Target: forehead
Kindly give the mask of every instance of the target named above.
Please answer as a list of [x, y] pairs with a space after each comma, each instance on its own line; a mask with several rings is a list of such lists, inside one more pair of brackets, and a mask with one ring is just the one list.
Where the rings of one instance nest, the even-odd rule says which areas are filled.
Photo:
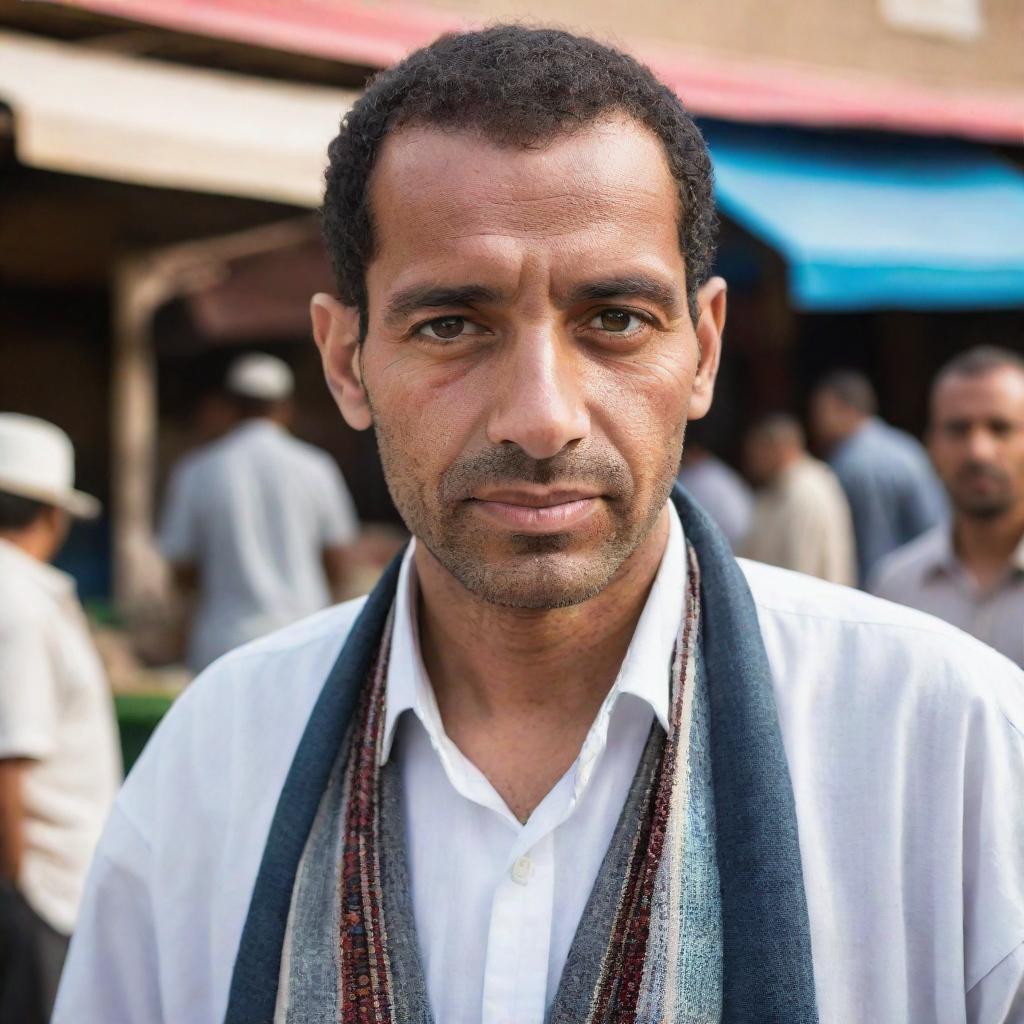
[[388, 278], [433, 267], [438, 271], [472, 260], [481, 269], [534, 260], [554, 271], [600, 258], [607, 261], [636, 260], [663, 264], [670, 274], [683, 272], [678, 233], [679, 195], [660, 141], [641, 124], [616, 115], [536, 148], [498, 146], [477, 135], [425, 127], [403, 128], [385, 142], [373, 176], [371, 191], [375, 248], [368, 275]]
[[934, 415], [941, 418], [964, 416], [973, 417], [990, 417], [995, 416], [1017, 418], [1024, 416], [1024, 374], [1015, 369], [1007, 367], [976, 375], [951, 375], [942, 380], [936, 390], [933, 403]]

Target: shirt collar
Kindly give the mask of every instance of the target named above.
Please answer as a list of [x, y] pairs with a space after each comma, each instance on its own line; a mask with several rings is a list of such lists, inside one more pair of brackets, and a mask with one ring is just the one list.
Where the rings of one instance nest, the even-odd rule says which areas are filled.
[[242, 420], [232, 428], [226, 436], [234, 436], [238, 437], [255, 434], [270, 433], [274, 434], [286, 432], [284, 426], [276, 421], [267, 417], [259, 416]]
[[[961, 566], [954, 547], [953, 532], [953, 523], [937, 526], [933, 532], [933, 542], [929, 553], [930, 557], [924, 568], [924, 574], [929, 575], [941, 572], [960, 572]], [[1008, 560], [1008, 568], [1024, 573], [1024, 536]]]
[[935, 528], [925, 542], [928, 546], [927, 551], [927, 559], [923, 566], [924, 575], [931, 575], [942, 573], [956, 572], [959, 566], [953, 542], [952, 524], [942, 524]]
[[0, 557], [8, 566], [11, 572], [16, 572], [30, 579], [39, 587], [55, 598], [64, 599], [74, 594], [76, 587], [74, 579], [68, 574], [35, 558], [10, 541], [0, 538]]
[[[665, 732], [669, 730], [669, 688], [671, 659], [685, 609], [687, 569], [683, 528], [674, 507], [669, 503], [669, 535], [659, 568], [615, 682], [597, 717], [605, 724], [620, 694], [629, 694], [648, 703]], [[415, 540], [405, 552], [399, 576], [386, 686], [384, 734], [380, 757], [383, 764], [390, 757], [399, 718], [405, 711], [412, 711], [424, 726], [435, 750], [442, 756], [448, 742], [420, 650], [417, 616], [418, 587], [414, 562]]]

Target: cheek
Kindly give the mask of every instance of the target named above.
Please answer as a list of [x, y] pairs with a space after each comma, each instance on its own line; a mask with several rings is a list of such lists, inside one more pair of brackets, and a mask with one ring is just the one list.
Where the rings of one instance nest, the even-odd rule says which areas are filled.
[[661, 358], [602, 376], [591, 410], [595, 422], [630, 464], [637, 481], [663, 475], [665, 465], [671, 462], [673, 475], [684, 430], [695, 371], [695, 362], [684, 358]]
[[401, 466], [422, 479], [439, 476], [458, 456], [472, 432], [479, 412], [477, 407], [487, 390], [473, 384], [470, 374], [417, 359], [414, 354], [396, 354], [385, 351], [375, 360], [366, 359], [365, 382], [372, 405], [377, 429], [393, 467]]

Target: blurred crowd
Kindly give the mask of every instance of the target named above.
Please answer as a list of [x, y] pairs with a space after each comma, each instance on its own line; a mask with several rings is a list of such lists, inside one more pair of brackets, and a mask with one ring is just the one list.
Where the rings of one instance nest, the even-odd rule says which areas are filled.
[[739, 555], [859, 588], [940, 617], [987, 643], [1019, 665], [1024, 665], [1024, 359], [1012, 351], [982, 346], [960, 354], [940, 370], [931, 387], [925, 445], [881, 420], [874, 391], [866, 376], [851, 370], [835, 371], [818, 382], [809, 397], [806, 426], [790, 413], [775, 413], [754, 424], [744, 437], [742, 475], [714, 455], [699, 423], [689, 431], [679, 479], [717, 521]]
[[[857, 371], [837, 371], [819, 381], [809, 396], [806, 420], [779, 412], [754, 424], [743, 440], [741, 465], [735, 469], [714, 454], [714, 440], [700, 422], [690, 425], [679, 479], [715, 519], [738, 554], [878, 594], [941, 617], [1024, 665], [1024, 360], [1012, 352], [986, 347], [966, 351], [944, 367], [933, 382], [925, 444], [883, 422], [871, 383]], [[74, 489], [72, 440], [49, 422], [0, 412], [0, 1021], [47, 1020], [90, 857], [120, 779], [120, 755], [109, 689], [71, 578], [49, 564], [60, 548], [72, 517], [96, 515], [99, 503]], [[187, 455], [173, 470], [160, 522], [159, 545], [189, 606], [187, 660], [194, 672], [241, 644], [329, 605], [345, 589], [350, 551], [360, 529], [351, 495], [333, 458], [292, 436], [288, 429], [294, 381], [289, 366], [272, 356], [250, 353], [229, 367], [217, 437]]]

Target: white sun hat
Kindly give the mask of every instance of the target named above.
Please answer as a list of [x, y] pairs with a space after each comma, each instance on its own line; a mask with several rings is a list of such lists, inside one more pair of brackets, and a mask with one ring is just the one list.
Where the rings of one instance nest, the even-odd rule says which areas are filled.
[[288, 365], [283, 360], [260, 352], [240, 357], [231, 364], [226, 380], [227, 390], [232, 394], [247, 398], [271, 402], [284, 400], [292, 394], [294, 387], [294, 376]]
[[56, 426], [39, 418], [13, 413], [0, 413], [0, 490], [62, 508], [79, 518], [95, 518], [101, 510], [101, 504], [96, 498], [74, 489], [74, 452], [72, 442], [66, 433]]

